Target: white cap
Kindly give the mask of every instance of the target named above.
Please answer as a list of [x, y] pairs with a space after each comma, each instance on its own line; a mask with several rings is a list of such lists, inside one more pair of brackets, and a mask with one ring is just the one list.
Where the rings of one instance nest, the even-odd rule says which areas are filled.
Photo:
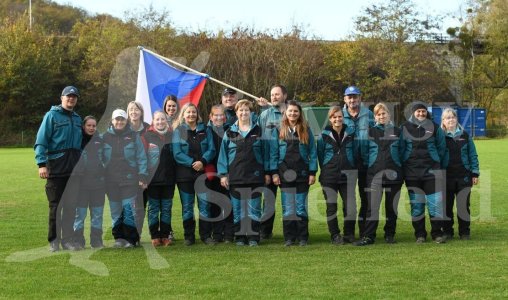
[[117, 109], [113, 111], [112, 115], [112, 119], [114, 119], [118, 117], [123, 117], [121, 118], [127, 119], [127, 114], [124, 110], [120, 109]]

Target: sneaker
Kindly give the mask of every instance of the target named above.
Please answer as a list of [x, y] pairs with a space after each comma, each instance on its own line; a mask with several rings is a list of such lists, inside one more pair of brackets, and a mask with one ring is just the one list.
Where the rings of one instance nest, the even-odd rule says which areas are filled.
[[171, 242], [172, 244], [175, 240], [176, 241], [174, 234], [173, 230], [172, 232], [171, 230], [169, 234], [168, 233], [168, 238]]
[[471, 239], [469, 234], [465, 234], [460, 236], [460, 240], [470, 240]]
[[236, 245], [239, 246], [245, 246], [245, 242], [240, 240], [238, 241], [236, 241]]
[[385, 238], [385, 242], [388, 244], [395, 244], [397, 243], [393, 236], [386, 236]]
[[366, 246], [374, 244], [374, 240], [368, 237], [364, 237], [358, 241], [353, 243], [354, 246]]
[[67, 243], [62, 244], [62, 248], [63, 250], [76, 251], [78, 250], [74, 244], [70, 242], [65, 242]]
[[273, 237], [273, 233], [261, 233], [260, 235], [260, 239], [263, 240], [267, 240], [272, 238]]
[[306, 240], [300, 240], [299, 242], [299, 246], [304, 247], [308, 245], [308, 241]]
[[294, 243], [292, 240], [286, 240], [284, 244], [285, 247], [289, 247], [295, 244]]
[[162, 238], [161, 241], [162, 246], [167, 247], [171, 245], [172, 245], [172, 240], [171, 240], [168, 238]]
[[233, 243], [234, 240], [233, 239], [225, 238], [224, 240], [224, 244], [229, 244]]
[[421, 244], [426, 242], [426, 238], [424, 237], [419, 237], [416, 239], [416, 243], [419, 244]]
[[249, 241], [249, 247], [256, 247], [258, 246], [258, 242], [254, 240], [250, 240], [252, 241]]
[[355, 242], [355, 238], [354, 235], [344, 235], [343, 238], [343, 242], [346, 243], [351, 243]]
[[92, 249], [101, 249], [105, 247], [102, 241], [100, 242], [95, 242], [90, 244], [92, 245], [90, 245]]
[[205, 243], [207, 245], [216, 245], [217, 243], [213, 238], [209, 237], [207, 238], [204, 240], [203, 239], [203, 243]]
[[56, 252], [60, 251], [60, 245], [59, 241], [55, 240], [54, 240], [49, 243], [49, 251], [52, 252]]
[[155, 247], [161, 246], [161, 240], [158, 238], [154, 239], [152, 239], [151, 242], [152, 246]]
[[136, 243], [133, 244], [129, 242], [126, 242], [124, 246], [124, 248], [132, 248], [136, 247]]
[[195, 240], [187, 239], [186, 239], [184, 243], [186, 247], [187, 246], [191, 246], [195, 244]]
[[75, 250], [76, 251], [80, 251], [85, 249], [85, 245], [80, 243], [76, 243], [74, 244]]
[[116, 239], [114, 244], [113, 247], [114, 248], [122, 248], [126, 245], [127, 241], [123, 239]]
[[439, 236], [435, 238], [434, 241], [435, 243], [440, 244], [446, 243], [446, 237], [442, 236]]
[[331, 243], [334, 245], [344, 245], [344, 241], [342, 236], [339, 234], [335, 235], [331, 238]]

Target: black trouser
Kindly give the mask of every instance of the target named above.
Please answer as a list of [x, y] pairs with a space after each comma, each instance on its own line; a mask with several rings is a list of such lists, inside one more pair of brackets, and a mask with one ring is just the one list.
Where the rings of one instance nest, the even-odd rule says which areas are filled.
[[356, 203], [355, 186], [354, 182], [350, 184], [344, 183], [337, 184], [325, 183], [321, 183], [325, 200], [326, 200], [326, 212], [328, 229], [332, 239], [336, 235], [340, 234], [340, 230], [338, 224], [337, 212], [338, 210], [338, 195], [340, 194], [342, 201], [342, 208], [344, 219], [344, 236], [354, 236], [356, 220]]
[[55, 240], [61, 241], [62, 245], [72, 241], [74, 233], [73, 225], [75, 217], [78, 191], [79, 185], [77, 184], [77, 180], [69, 177], [57, 177], [53, 178], [48, 178], [45, 189], [49, 205], [48, 239], [49, 243]]
[[364, 236], [375, 240], [377, 228], [379, 223], [379, 214], [383, 193], [383, 189], [385, 194], [385, 204], [386, 220], [384, 228], [385, 237], [394, 236], [396, 231], [397, 211], [402, 183], [388, 183], [372, 182], [368, 193], [369, 201], [365, 226]]
[[78, 202], [76, 209], [76, 217], [74, 223], [74, 241], [83, 247], [85, 246], [84, 229], [85, 221], [88, 210], [90, 211], [90, 244], [93, 246], [98, 246], [102, 245], [103, 225], [103, 214], [105, 199], [105, 191], [104, 187], [96, 188], [93, 189], [80, 187]]
[[444, 214], [443, 205], [442, 189], [440, 183], [433, 180], [406, 180], [406, 184], [409, 194], [411, 208], [412, 224], [415, 231], [415, 238], [422, 237], [426, 238], [427, 234], [425, 227], [425, 207], [426, 205], [429, 213], [431, 228], [431, 237], [434, 239], [443, 235], [442, 228]]
[[140, 238], [136, 225], [137, 219], [136, 212], [136, 199], [139, 188], [138, 185], [121, 185], [113, 183], [108, 183], [106, 189], [109, 201], [112, 221], [112, 234], [115, 240], [118, 239], [123, 239], [134, 245], [138, 243]]
[[283, 218], [283, 233], [285, 241], [294, 241], [297, 239], [301, 241], [307, 241], [309, 237], [308, 222], [308, 206], [307, 204], [309, 187], [308, 182], [299, 182], [297, 183], [282, 183], [281, 188], [281, 199]]
[[206, 186], [198, 184], [195, 185], [194, 182], [178, 182], [177, 184], [182, 205], [182, 216], [185, 240], [195, 241], [195, 232], [196, 222], [194, 218], [194, 206], [196, 195], [198, 200], [199, 218], [199, 233], [201, 240], [205, 240], [211, 236], [211, 226], [209, 208], [209, 203], [207, 199], [207, 191]]
[[463, 179], [447, 178], [446, 189], [446, 202], [445, 200], [446, 208], [446, 217], [443, 223], [443, 230], [446, 235], [453, 237], [454, 233], [453, 224], [454, 226], [454, 218], [453, 211], [455, 199], [457, 204], [457, 215], [459, 236], [470, 235], [470, 203], [471, 183], [465, 183]]
[[261, 217], [260, 234], [266, 236], [267, 236], [273, 233], [273, 228], [275, 217], [275, 209], [277, 190], [277, 185], [271, 183], [265, 187], [265, 191], [263, 192], [262, 219]]
[[367, 217], [368, 203], [368, 196], [366, 191], [367, 187], [367, 173], [364, 171], [359, 171], [358, 174], [358, 185], [360, 200], [360, 208], [358, 212], [358, 224], [359, 232], [360, 236], [364, 236], [365, 225], [365, 221]]
[[233, 212], [228, 190], [221, 186], [219, 177], [215, 177], [212, 181], [207, 180], [206, 184], [210, 192], [208, 199], [210, 203], [210, 216], [212, 220], [212, 233], [214, 240], [219, 241], [226, 239], [226, 240], [233, 241], [234, 235]]

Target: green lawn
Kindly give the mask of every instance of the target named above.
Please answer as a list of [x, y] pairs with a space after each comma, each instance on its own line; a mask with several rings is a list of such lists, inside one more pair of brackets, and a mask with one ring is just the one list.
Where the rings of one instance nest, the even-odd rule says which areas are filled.
[[[178, 240], [175, 246], [155, 250], [150, 246], [146, 229], [143, 235], [143, 247], [132, 249], [103, 249], [98, 251], [64, 252], [50, 254], [47, 249], [47, 202], [44, 191], [44, 180], [39, 180], [31, 149], [0, 149], [0, 298], [199, 298], [258, 298], [262, 296], [273, 298], [346, 298], [508, 298], [508, 176], [504, 175], [508, 167], [508, 139], [476, 141], [481, 167], [481, 184], [474, 188], [472, 199], [472, 241], [454, 240], [445, 244], [428, 243], [421, 245], [414, 244], [413, 230], [408, 218], [409, 213], [405, 188], [401, 202], [397, 236], [398, 244], [388, 245], [381, 240], [371, 247], [331, 246], [326, 228], [324, 207], [319, 185], [313, 186], [311, 193], [318, 198], [310, 200], [311, 229], [310, 246], [283, 248], [279, 197], [277, 205], [277, 220], [274, 238], [256, 248], [228, 245], [206, 246], [200, 243], [192, 247], [183, 246], [179, 200], [174, 203], [173, 224]], [[105, 218], [106, 245], [111, 245], [109, 210]], [[382, 221], [378, 235], [382, 235]]]

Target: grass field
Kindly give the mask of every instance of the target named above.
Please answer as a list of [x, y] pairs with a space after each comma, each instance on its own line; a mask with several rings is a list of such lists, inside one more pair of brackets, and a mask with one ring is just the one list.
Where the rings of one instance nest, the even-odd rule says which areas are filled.
[[[32, 149], [0, 149], [0, 298], [245, 298], [412, 298], [416, 299], [437, 298], [508, 298], [508, 175], [508, 140], [477, 140], [482, 175], [480, 185], [474, 188], [472, 198], [472, 239], [468, 241], [455, 240], [439, 245], [431, 242], [421, 245], [415, 244], [409, 214], [405, 189], [400, 204], [400, 218], [395, 245], [387, 245], [381, 240], [371, 247], [337, 246], [330, 245], [324, 216], [325, 212], [319, 185], [314, 186], [311, 192], [314, 196], [310, 201], [310, 246], [283, 248], [279, 197], [277, 204], [277, 218], [274, 238], [255, 248], [226, 245], [209, 246], [199, 243], [192, 247], [183, 246], [179, 201], [175, 201], [173, 216], [173, 227], [177, 233], [178, 243], [172, 247], [154, 250], [149, 244], [149, 238], [145, 229], [142, 240], [144, 246], [134, 249], [107, 249], [50, 254], [47, 249], [47, 202], [44, 191], [44, 181], [38, 178]], [[105, 244], [112, 245], [109, 212], [105, 212]], [[383, 220], [377, 235], [382, 237]]]

